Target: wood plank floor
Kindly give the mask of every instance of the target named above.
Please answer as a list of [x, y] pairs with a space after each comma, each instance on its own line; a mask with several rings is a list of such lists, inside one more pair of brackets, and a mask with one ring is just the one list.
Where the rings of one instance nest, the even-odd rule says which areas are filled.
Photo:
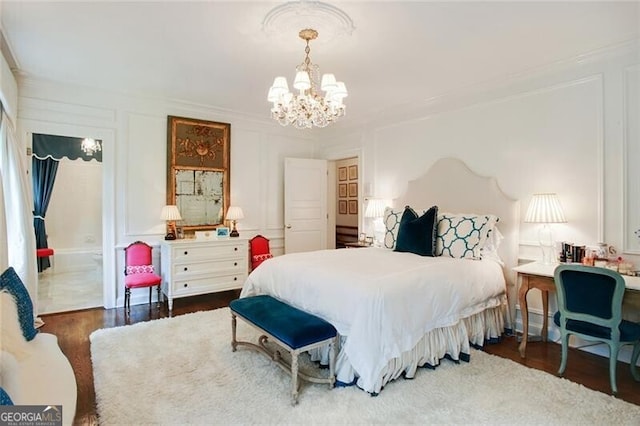
[[[109, 309], [93, 309], [41, 316], [45, 323], [41, 331], [57, 335], [60, 346], [70, 361], [76, 376], [78, 388], [78, 397], [75, 424], [84, 425], [98, 423], [90, 351], [89, 335], [97, 329], [115, 327], [169, 316], [166, 304], [157, 308], [155, 304], [151, 307], [144, 305], [133, 306], [130, 317], [125, 317], [123, 308]], [[519, 355], [515, 338], [506, 336], [501, 343], [486, 346], [485, 351], [509, 359], [526, 366], [544, 371], [555, 375], [560, 363], [560, 344], [536, 342], [527, 344], [527, 359], [522, 359]], [[610, 393], [608, 374], [608, 359], [577, 350], [571, 349], [565, 378], [595, 390]], [[230, 301], [238, 297], [238, 290], [215, 294], [174, 300], [173, 316], [199, 311], [216, 309], [227, 306]], [[628, 364], [619, 362], [617, 378], [618, 382], [618, 398], [640, 405], [640, 384], [632, 380]], [[526, 390], [522, 392], [539, 390]]]

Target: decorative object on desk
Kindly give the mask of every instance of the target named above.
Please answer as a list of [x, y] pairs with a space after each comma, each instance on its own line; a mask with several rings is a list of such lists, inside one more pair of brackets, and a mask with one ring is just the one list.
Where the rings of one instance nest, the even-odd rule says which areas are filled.
[[243, 212], [241, 208], [237, 206], [230, 206], [227, 212], [226, 219], [232, 222], [232, 230], [229, 236], [232, 237], [239, 237], [239, 233], [236, 227], [237, 221], [244, 218]]
[[281, 76], [276, 77], [273, 84], [269, 89], [267, 100], [272, 103], [271, 116], [283, 126], [291, 125], [299, 129], [327, 126], [339, 118], [345, 115], [345, 107], [343, 100], [348, 94], [345, 84], [336, 80], [334, 74], [323, 74], [320, 84], [320, 90], [325, 92], [324, 97], [318, 91], [318, 66], [310, 62], [309, 55], [310, 51], [309, 42], [318, 37], [318, 32], [313, 29], [304, 29], [299, 32], [299, 37], [306, 42], [305, 55], [304, 61], [296, 67], [296, 75], [292, 86], [300, 92], [296, 94], [290, 92], [286, 78]]
[[539, 231], [539, 242], [542, 252], [542, 261], [545, 265], [554, 263], [554, 242], [551, 229], [549, 224], [558, 223], [567, 223], [562, 207], [556, 194], [554, 193], [539, 193], [533, 195], [532, 199], [528, 207], [524, 222], [527, 223], [539, 223], [543, 224]]
[[217, 228], [216, 229], [216, 237], [219, 238], [228, 238], [230, 234], [229, 233], [229, 228], [227, 227], [219, 227]]
[[167, 205], [162, 208], [161, 215], [161, 219], [167, 222], [166, 224], [167, 232], [165, 236], [165, 240], [176, 240], [176, 230], [175, 221], [179, 221], [183, 219], [176, 205]]
[[168, 116], [167, 165], [167, 204], [179, 206], [183, 216], [184, 231], [211, 230], [224, 223], [223, 214], [229, 206], [230, 182], [229, 176], [230, 153], [230, 124], [179, 117]]
[[385, 210], [385, 201], [381, 199], [372, 198], [367, 201], [367, 206], [365, 210], [365, 218], [369, 218], [372, 219], [373, 231], [373, 244], [377, 246], [381, 244], [385, 230], [382, 218], [383, 218]]

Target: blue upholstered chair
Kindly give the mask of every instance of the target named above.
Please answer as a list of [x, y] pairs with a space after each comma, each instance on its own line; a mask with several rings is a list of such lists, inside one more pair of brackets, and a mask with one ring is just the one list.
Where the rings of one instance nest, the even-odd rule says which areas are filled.
[[558, 311], [554, 317], [554, 322], [560, 327], [562, 344], [562, 356], [559, 374], [563, 374], [567, 364], [569, 334], [573, 334], [589, 341], [598, 341], [607, 343], [610, 350], [610, 357], [609, 369], [612, 392], [617, 394], [616, 377], [616, 367], [619, 349], [624, 344], [634, 344], [630, 366], [632, 375], [636, 381], [640, 381], [640, 374], [637, 370], [636, 363], [640, 354], [640, 324], [622, 320], [621, 314], [625, 285], [623, 277], [618, 273], [608, 269], [577, 265], [562, 265], [556, 268], [554, 276], [558, 300]]

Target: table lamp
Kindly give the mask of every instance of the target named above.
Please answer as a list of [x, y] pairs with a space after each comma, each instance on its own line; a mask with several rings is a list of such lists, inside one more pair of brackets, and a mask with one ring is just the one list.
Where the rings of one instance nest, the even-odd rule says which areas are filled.
[[367, 206], [365, 210], [365, 218], [373, 218], [374, 238], [374, 245], [377, 246], [380, 244], [381, 239], [379, 238], [384, 232], [384, 227], [382, 219], [386, 205], [384, 200], [372, 198], [368, 200]]
[[182, 220], [180, 213], [176, 205], [167, 205], [162, 208], [161, 215], [161, 219], [167, 222], [167, 233], [165, 236], [165, 240], [176, 240], [176, 232], [175, 221], [179, 221]]
[[542, 251], [542, 260], [544, 264], [551, 264], [555, 263], [554, 248], [555, 244], [553, 238], [551, 228], [548, 224], [557, 223], [567, 223], [562, 207], [556, 194], [554, 193], [539, 193], [533, 195], [526, 214], [524, 223], [539, 223], [543, 224], [538, 233], [540, 246]]
[[241, 208], [236, 206], [230, 206], [227, 211], [226, 220], [232, 221], [232, 230], [229, 237], [239, 237], [239, 233], [236, 227], [237, 221], [244, 218], [243, 212]]

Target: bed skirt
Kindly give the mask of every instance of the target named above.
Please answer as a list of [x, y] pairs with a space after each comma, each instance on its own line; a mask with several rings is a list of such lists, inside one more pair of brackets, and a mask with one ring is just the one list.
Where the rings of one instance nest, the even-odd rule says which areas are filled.
[[[483, 311], [463, 319], [455, 325], [431, 330], [424, 335], [413, 349], [403, 352], [401, 356], [393, 359], [386, 365], [372, 389], [365, 389], [359, 382], [358, 374], [351, 364], [346, 354], [342, 349], [346, 336], [340, 336], [340, 350], [337, 357], [336, 370], [336, 379], [338, 384], [345, 385], [357, 385], [364, 390], [373, 394], [379, 393], [385, 384], [401, 376], [408, 378], [413, 378], [419, 366], [434, 368], [439, 365], [441, 359], [446, 357], [456, 361], [469, 361], [471, 345], [481, 347], [487, 341], [496, 340], [502, 335], [504, 328], [504, 303], [500, 305]], [[311, 359], [322, 364], [328, 364], [328, 351], [325, 347], [310, 352]]]

